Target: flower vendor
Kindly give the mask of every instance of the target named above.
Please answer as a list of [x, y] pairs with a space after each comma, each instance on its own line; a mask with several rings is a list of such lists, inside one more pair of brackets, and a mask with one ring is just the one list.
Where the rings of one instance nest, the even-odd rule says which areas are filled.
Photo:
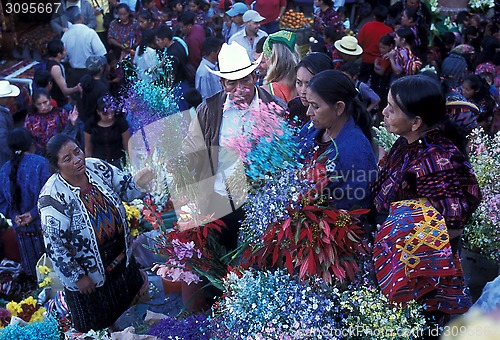
[[418, 75], [400, 78], [392, 84], [388, 97], [388, 104], [383, 112], [385, 125], [388, 131], [397, 134], [399, 138], [391, 149], [373, 188], [374, 205], [377, 211], [380, 224], [376, 234], [374, 248], [374, 259], [379, 285], [390, 301], [405, 303], [414, 300], [423, 303], [428, 317], [441, 325], [447, 322], [451, 314], [464, 313], [469, 309], [471, 301], [466, 292], [458, 252], [460, 248], [460, 237], [465, 224], [479, 204], [481, 197], [478, 184], [464, 151], [466, 139], [447, 118], [445, 111], [445, 99], [438, 82], [428, 77]]
[[309, 104], [307, 114], [312, 121], [305, 125], [300, 132], [300, 153], [306, 162], [324, 162], [328, 159], [326, 169], [329, 179], [328, 185], [323, 192], [329, 201], [339, 209], [350, 209], [354, 207], [369, 207], [371, 198], [369, 188], [370, 182], [375, 179], [377, 174], [375, 157], [370, 143], [371, 137], [370, 129], [371, 119], [368, 113], [362, 106], [357, 97], [357, 92], [353, 82], [343, 72], [332, 70], [328, 70], [319, 73], [310, 79], [306, 92], [306, 99]]
[[129, 247], [130, 235], [122, 199], [130, 201], [143, 195], [138, 188], [145, 188], [155, 175], [148, 168], [140, 170], [134, 177], [103, 161], [92, 158], [85, 159], [85, 155], [73, 139], [63, 134], [58, 134], [51, 138], [47, 145], [47, 156], [50, 163], [58, 170], [49, 179], [40, 194], [38, 205], [40, 213], [47, 254], [53, 263], [55, 271], [65, 288], [65, 298], [69, 308], [74, 328], [81, 332], [101, 329], [111, 326], [115, 321], [131, 304], [143, 285], [145, 281]]
[[249, 116], [251, 110], [258, 110], [261, 105], [267, 105], [273, 103], [278, 106], [284, 111], [285, 104], [256, 85], [257, 77], [255, 71], [259, 64], [262, 57], [252, 63], [245, 49], [237, 43], [222, 45], [218, 58], [220, 71], [209, 71], [221, 77], [222, 91], [208, 99], [197, 108], [197, 118], [192, 121], [188, 135], [184, 141], [183, 150], [189, 161], [189, 168], [195, 170], [195, 177], [199, 184], [200, 199], [198, 201], [198, 208], [202, 214], [213, 214], [214, 219], [221, 218], [229, 229], [224, 230], [222, 244], [228, 249], [235, 249], [237, 244], [239, 226], [244, 214], [241, 206], [237, 206], [226, 189], [225, 180], [233, 174], [239, 157], [229, 149], [220, 146], [220, 139], [228, 139], [232, 136], [243, 134], [251, 128], [244, 123], [245, 117]]

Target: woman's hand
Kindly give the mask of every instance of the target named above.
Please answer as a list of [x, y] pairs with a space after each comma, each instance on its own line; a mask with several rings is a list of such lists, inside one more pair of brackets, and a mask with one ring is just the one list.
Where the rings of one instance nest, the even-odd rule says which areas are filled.
[[95, 285], [89, 276], [85, 275], [84, 274], [76, 283], [78, 288], [81, 294], [90, 294], [95, 292]]
[[76, 106], [75, 105], [72, 111], [71, 111], [69, 115], [69, 119], [72, 125], [75, 126], [78, 118], [79, 117], [79, 113]]
[[18, 214], [15, 218], [15, 223], [19, 226], [25, 226], [32, 222], [34, 220], [30, 212], [26, 212], [26, 213], [19, 215]]
[[140, 170], [139, 170], [134, 177], [134, 181], [137, 186], [143, 189], [148, 190], [149, 184], [156, 176], [152, 169], [148, 168], [144, 168]]

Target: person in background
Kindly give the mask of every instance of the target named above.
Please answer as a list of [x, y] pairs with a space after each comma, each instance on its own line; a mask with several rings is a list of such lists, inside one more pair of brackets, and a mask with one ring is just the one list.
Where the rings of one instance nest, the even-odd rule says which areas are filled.
[[392, 76], [392, 71], [391, 62], [385, 57], [390, 51], [394, 49], [395, 45], [394, 38], [391, 34], [387, 34], [381, 38], [379, 44], [379, 56], [375, 59], [374, 64], [374, 72], [372, 76], [371, 86], [381, 99], [381, 107], [384, 108], [387, 104], [387, 94], [388, 94]]
[[268, 71], [265, 80], [264, 87], [267, 91], [288, 103], [292, 99], [296, 96], [295, 82], [296, 78], [295, 68], [299, 60], [298, 54], [296, 51], [296, 34], [292, 32], [282, 30], [268, 36], [265, 41], [263, 48], [263, 53], [268, 65]]
[[141, 11], [144, 10], [148, 11], [151, 14], [153, 21], [158, 21], [160, 16], [160, 10], [156, 7], [155, 0], [142, 0], [142, 3], [143, 7]]
[[289, 115], [288, 120], [293, 124], [297, 126], [302, 127], [309, 119], [307, 112], [309, 105], [306, 98], [306, 92], [310, 79], [315, 75], [322, 71], [333, 69], [333, 63], [329, 56], [323, 53], [317, 52], [309, 54], [300, 60], [296, 67], [296, 85], [297, 97], [288, 102]]
[[385, 57], [390, 61], [392, 70], [395, 76], [399, 77], [407, 75], [414, 75], [418, 73], [422, 66], [422, 62], [414, 53], [414, 41], [415, 37], [411, 29], [407, 27], [397, 29], [395, 39], [396, 49], [391, 50]]
[[269, 35], [266, 32], [260, 29], [261, 23], [265, 18], [263, 17], [257, 12], [253, 10], [247, 10], [243, 16], [243, 20], [245, 24], [245, 28], [231, 36], [228, 43], [236, 42], [240, 45], [244, 47], [247, 51], [249, 58], [253, 61], [256, 43], [260, 40], [265, 38]]
[[14, 128], [14, 121], [12, 115], [10, 111], [7, 107], [8, 101], [12, 98], [19, 96], [20, 90], [17, 86], [13, 85], [7, 80], [0, 80], [0, 167], [12, 158], [12, 154], [8, 146], [8, 137], [10, 133]]
[[184, 96], [189, 106], [189, 113], [190, 123], [196, 116], [196, 109], [203, 101], [202, 97], [200, 93], [200, 92], [193, 88], [192, 88], [188, 90], [187, 90]]
[[92, 157], [101, 159], [121, 169], [127, 160], [128, 150], [128, 143], [130, 139], [130, 130], [127, 121], [123, 115], [119, 114], [117, 104], [112, 96], [102, 96], [97, 101], [97, 114], [91, 117], [87, 122], [84, 129], [85, 143], [85, 153], [86, 157]]
[[258, 78], [257, 82], [257, 86], [261, 86], [264, 85], [264, 81], [268, 71], [268, 66], [266, 58], [260, 58], [263, 52], [263, 48], [265, 41], [265, 39], [261, 39], [257, 42], [254, 56], [254, 60], [258, 60], [260, 59], [261, 61], [259, 65], [256, 70]]
[[[35, 71], [33, 80], [34, 86], [34, 88], [41, 88], [45, 89], [49, 94], [54, 84], [53, 78], [51, 77], [50, 72], [44, 69], [40, 69]], [[56, 107], [58, 106], [56, 101], [52, 98], [51, 97], [51, 102], [52, 106]]]
[[32, 99], [33, 108], [26, 116], [24, 123], [24, 127], [29, 131], [34, 138], [37, 147], [36, 154], [45, 155], [45, 147], [49, 139], [56, 134], [63, 132], [72, 136], [77, 137], [79, 128], [77, 123], [78, 117], [78, 111], [76, 105], [70, 113], [63, 108], [59, 107], [53, 107], [50, 102], [50, 95], [43, 89], [37, 89], [33, 92]]
[[196, 71], [201, 61], [202, 57], [202, 44], [206, 37], [204, 28], [201, 25], [195, 24], [195, 14], [189, 11], [186, 11], [181, 14], [178, 19], [179, 21], [179, 28], [183, 35], [183, 38], [188, 46], [188, 64]]
[[85, 0], [78, 0], [74, 1], [60, 1], [56, 11], [53, 13], [52, 18], [50, 24], [53, 30], [61, 37], [69, 28], [72, 23], [70, 19], [70, 15], [68, 13], [68, 9], [72, 7], [77, 7], [82, 14], [82, 24], [86, 25], [89, 29], [94, 29], [97, 27], [97, 23], [94, 8], [89, 1]]
[[137, 48], [133, 61], [137, 75], [140, 80], [144, 80], [153, 81], [157, 79], [151, 74], [151, 70], [158, 66], [160, 62], [158, 56], [157, 52], [155, 49], [156, 46], [155, 41], [155, 32], [149, 29], [143, 30], [142, 38]]
[[265, 18], [261, 23], [261, 28], [268, 34], [276, 33], [279, 29], [279, 22], [284, 14], [286, 9], [287, 4], [287, 0], [255, 0], [254, 3], [254, 9], [261, 15]]
[[445, 99], [440, 83], [422, 75], [413, 75], [400, 78], [392, 83], [388, 97], [388, 106], [383, 110], [384, 122], [387, 130], [398, 135], [398, 139], [392, 147], [372, 189], [374, 207], [377, 214], [377, 228], [373, 253], [377, 278], [382, 291], [391, 302], [404, 303], [415, 300], [424, 306], [424, 313], [430, 324], [444, 326], [453, 314], [462, 314], [470, 308], [471, 300], [467, 293], [460, 263], [461, 235], [464, 227], [481, 201], [479, 185], [466, 155], [466, 139], [447, 118], [445, 111]]
[[370, 86], [365, 83], [360, 81], [358, 77], [360, 70], [359, 65], [353, 62], [347, 62], [339, 69], [346, 74], [354, 83], [356, 88], [359, 92], [358, 98], [361, 102], [365, 106], [367, 111], [372, 114], [372, 116], [376, 117], [376, 112], [372, 111], [377, 108], [379, 103], [382, 101], [378, 94], [373, 91]]
[[203, 42], [203, 54], [204, 56], [196, 72], [195, 87], [201, 95], [203, 100], [204, 100], [219, 92], [222, 88], [219, 77], [208, 71], [217, 69], [217, 63], [218, 55], [223, 44], [222, 40], [210, 37]]
[[122, 53], [129, 53], [132, 48], [139, 42], [136, 35], [138, 30], [138, 23], [134, 18], [129, 7], [124, 3], [120, 3], [117, 8], [118, 18], [112, 21], [108, 30], [108, 42], [114, 53], [116, 58], [120, 59]]
[[47, 148], [47, 158], [56, 171], [48, 180], [39, 196], [38, 203], [46, 252], [53, 264], [55, 272], [64, 286], [64, 294], [71, 316], [73, 328], [80, 332], [87, 332], [91, 329], [97, 330], [110, 327], [123, 312], [128, 309], [142, 288], [147, 289], [146, 281], [131, 253], [129, 228], [124, 207], [122, 201], [128, 202], [143, 196], [148, 184], [154, 177], [154, 173], [149, 169], [141, 169], [134, 177], [99, 159], [87, 158], [75, 140], [64, 134], [57, 134], [48, 141]]
[[32, 135], [24, 128], [15, 128], [10, 133], [8, 138], [9, 148], [12, 153], [12, 158], [0, 168], [0, 180], [3, 184], [0, 190], [0, 213], [11, 220], [15, 231], [23, 269], [27, 275], [36, 281], [36, 265], [38, 260], [45, 251], [40, 219], [37, 207], [38, 196], [44, 184], [50, 176], [49, 163], [45, 158], [35, 154], [36, 148]]
[[158, 20], [154, 19], [150, 11], [146, 10], [143, 9], [137, 13], [135, 18], [137, 21], [138, 26], [137, 27], [138, 30], [135, 35], [138, 39], [137, 44], [139, 44], [143, 36], [143, 33], [146, 29], [153, 30], [155, 29], [158, 23]]
[[388, 8], [383, 5], [377, 5], [373, 11], [375, 20], [367, 23], [362, 27], [357, 35], [358, 42], [363, 49], [361, 69], [360, 71], [359, 80], [366, 83], [372, 78], [374, 71], [374, 67], [375, 59], [380, 55], [379, 46], [380, 39], [387, 34], [391, 33], [393, 29], [384, 23], [388, 15]]
[[[371, 118], [369, 114], [357, 98], [358, 94], [351, 79], [341, 72], [336, 70], [325, 70], [312, 77], [309, 81], [306, 92], [306, 100], [309, 105], [307, 114], [310, 118], [310, 122], [304, 125], [299, 134], [300, 154], [304, 162], [324, 162], [328, 159], [334, 163], [332, 167], [327, 167], [328, 171], [329, 183], [324, 189], [328, 203], [339, 209], [345, 209], [349, 210], [355, 207], [369, 208], [371, 201], [369, 186], [376, 178], [377, 168], [375, 156], [371, 144]], [[349, 176], [353, 171], [357, 176]]]
[[362, 47], [358, 44], [358, 40], [352, 36], [345, 36], [334, 43], [335, 48], [340, 54], [342, 61], [340, 64], [339, 68], [346, 62], [356, 62], [359, 58], [363, 52]]
[[60, 39], [50, 41], [47, 45], [48, 57], [45, 66], [54, 80], [53, 86], [49, 92], [52, 98], [57, 102], [57, 106], [62, 107], [69, 111], [71, 108], [68, 102], [68, 97], [72, 95], [78, 95], [82, 90], [80, 84], [77, 84], [73, 87], [68, 87], [66, 79], [66, 72], [64, 67], [62, 64], [62, 60], [66, 58], [66, 50], [64, 44]]
[[110, 13], [110, 8], [111, 6], [109, 0], [88, 0], [93, 7], [94, 13], [96, 20], [96, 25], [95, 30], [108, 51], [107, 40], [107, 31], [108, 27], [105, 26], [105, 21], [104, 19], [106, 14]]
[[314, 15], [314, 21], [312, 31], [312, 35], [318, 40], [323, 39], [323, 35], [325, 27], [333, 27], [338, 32], [343, 32], [343, 24], [338, 17], [337, 13], [333, 8], [333, 0], [314, 0], [314, 5], [320, 8]]
[[[77, 85], [82, 76], [87, 72], [85, 64], [88, 57], [93, 55], [104, 56], [106, 55], [107, 51], [96, 32], [83, 24], [83, 18], [81, 13], [77, 7], [70, 7], [67, 11], [68, 19], [72, 24], [68, 31], [65, 32], [61, 40], [64, 44], [66, 50], [67, 58], [71, 67], [67, 80], [69, 86], [73, 86]], [[74, 99], [78, 99], [78, 96], [74, 96]]]
[[79, 119], [84, 124], [90, 118], [97, 114], [96, 105], [98, 99], [103, 96], [110, 93], [109, 85], [103, 78], [104, 69], [107, 64], [107, 59], [103, 56], [90, 56], [86, 62], [86, 67], [89, 73], [83, 77], [80, 81], [82, 88], [82, 102], [81, 109], [79, 113]]
[[243, 3], [235, 3], [230, 9], [226, 11], [225, 15], [230, 18], [230, 26], [224, 25], [222, 32], [225, 42], [229, 42], [229, 40], [233, 35], [242, 30], [244, 30], [245, 27], [243, 19], [243, 15], [249, 8]]
[[486, 133], [491, 131], [494, 113], [498, 106], [498, 105], [490, 92], [490, 86], [485, 79], [477, 75], [473, 74], [466, 76], [462, 84], [462, 94], [468, 101], [476, 105], [479, 109], [479, 114], [477, 118], [478, 124], [483, 128]]

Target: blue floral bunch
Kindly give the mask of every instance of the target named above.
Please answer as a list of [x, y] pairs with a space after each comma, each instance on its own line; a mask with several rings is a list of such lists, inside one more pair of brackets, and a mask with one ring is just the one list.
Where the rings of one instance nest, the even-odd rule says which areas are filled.
[[213, 332], [216, 338], [247, 339], [289, 339], [293, 338], [308, 339], [306, 338], [317, 339], [319, 335], [334, 334], [340, 322], [335, 318], [338, 313], [338, 289], [326, 286], [321, 280], [300, 283], [283, 270], [269, 271], [260, 271], [248, 270], [240, 273], [234, 271], [229, 274], [224, 282], [225, 297], [222, 301], [214, 306]]
[[168, 317], [162, 320], [150, 329], [148, 333], [161, 339], [197, 340], [201, 340], [210, 339], [210, 322], [205, 315], [200, 314], [196, 315], [192, 315], [182, 319], [183, 318]]
[[59, 340], [61, 337], [61, 333], [59, 329], [59, 325], [57, 320], [53, 317], [48, 317], [41, 321], [39, 321], [26, 325], [22, 326], [18, 325], [9, 325], [4, 328], [0, 330], [0, 340], [10, 340], [14, 339], [23, 340]]
[[299, 171], [291, 166], [278, 173], [266, 176], [266, 181], [262, 187], [257, 188], [248, 195], [246, 203], [243, 207], [246, 218], [243, 220], [240, 234], [243, 241], [254, 241], [259, 239], [264, 233], [269, 225], [284, 219], [288, 217], [287, 208], [299, 204], [298, 201], [299, 194], [307, 191], [309, 187], [308, 183], [301, 179]]

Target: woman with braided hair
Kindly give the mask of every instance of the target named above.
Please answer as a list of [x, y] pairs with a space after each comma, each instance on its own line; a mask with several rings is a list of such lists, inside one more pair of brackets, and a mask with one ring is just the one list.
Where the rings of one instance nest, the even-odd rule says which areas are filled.
[[34, 154], [36, 148], [33, 137], [26, 128], [14, 128], [10, 134], [8, 140], [9, 147], [12, 151], [13, 157], [0, 168], [0, 183], [4, 184], [0, 188], [0, 212], [10, 219], [15, 230], [23, 269], [27, 274], [36, 278], [36, 263], [45, 250], [37, 204], [39, 194], [43, 186], [50, 175], [49, 163], [44, 157]]

